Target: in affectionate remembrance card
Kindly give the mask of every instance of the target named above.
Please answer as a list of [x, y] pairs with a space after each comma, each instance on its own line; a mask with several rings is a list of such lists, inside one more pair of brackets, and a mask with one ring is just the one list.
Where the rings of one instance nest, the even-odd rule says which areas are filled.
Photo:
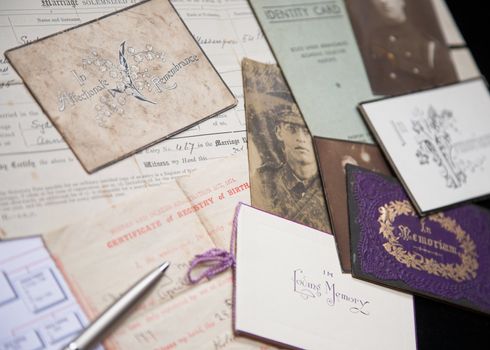
[[327, 204], [330, 217], [331, 225], [337, 246], [341, 267], [344, 272], [350, 272], [351, 268], [350, 255], [350, 243], [346, 180], [345, 165], [350, 164], [358, 165], [371, 170], [389, 175], [391, 171], [378, 146], [362, 143], [324, 138], [318, 137], [314, 137], [314, 142], [322, 178], [324, 192], [327, 200]]
[[490, 96], [485, 83], [481, 78], [456, 84], [380, 100], [362, 103], [360, 109], [375, 136], [404, 186], [419, 213], [424, 214], [455, 204], [485, 196], [490, 194], [490, 131]]
[[204, 119], [222, 112], [236, 104], [236, 99], [220, 77], [168, 0], [151, 0], [131, 7], [99, 19], [6, 52], [7, 57], [45, 112], [60, 132], [87, 171], [92, 172], [166, 138]]
[[416, 349], [416, 343], [412, 296], [359, 280], [341, 272], [333, 236], [242, 204], [238, 209], [236, 219], [236, 238], [235, 305], [234, 326], [237, 333], [255, 337], [288, 347], [308, 349]]
[[352, 274], [356, 277], [452, 303], [490, 314], [490, 212], [475, 205], [467, 205], [433, 214], [425, 217], [418, 216], [402, 187], [396, 179], [378, 174], [352, 165], [347, 165], [352, 257]]

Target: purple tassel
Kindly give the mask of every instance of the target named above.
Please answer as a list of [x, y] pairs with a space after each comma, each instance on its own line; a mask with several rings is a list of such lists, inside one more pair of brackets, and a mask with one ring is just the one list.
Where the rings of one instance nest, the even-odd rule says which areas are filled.
[[[187, 274], [188, 279], [191, 284], [195, 284], [205, 278], [210, 279], [216, 275], [230, 268], [234, 268], [236, 263], [233, 251], [235, 249], [237, 218], [241, 204], [240, 202], [236, 209], [234, 218], [231, 238], [230, 243], [230, 250], [229, 252], [222, 249], [215, 248], [211, 249], [204, 253], [196, 255], [190, 264]], [[208, 266], [208, 268], [195, 278], [191, 276], [192, 270], [202, 264]]]

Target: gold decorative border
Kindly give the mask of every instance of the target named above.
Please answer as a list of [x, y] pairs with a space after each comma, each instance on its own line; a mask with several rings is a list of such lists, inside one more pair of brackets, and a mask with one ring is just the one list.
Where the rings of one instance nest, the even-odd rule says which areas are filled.
[[442, 213], [433, 214], [427, 217], [430, 221], [437, 223], [445, 230], [455, 235], [456, 238], [462, 251], [459, 255], [461, 259], [461, 264], [448, 263], [444, 264], [439, 262], [432, 258], [428, 258], [416, 252], [408, 252], [399, 241], [399, 238], [395, 236], [393, 224], [396, 218], [401, 215], [410, 216], [417, 216], [413, 208], [408, 200], [402, 201], [392, 201], [378, 208], [380, 215], [377, 220], [380, 225], [379, 233], [388, 241], [382, 245], [386, 251], [407, 267], [426, 272], [430, 274], [460, 282], [471, 280], [477, 277], [478, 263], [478, 256], [475, 243], [471, 238], [454, 219], [447, 217]]

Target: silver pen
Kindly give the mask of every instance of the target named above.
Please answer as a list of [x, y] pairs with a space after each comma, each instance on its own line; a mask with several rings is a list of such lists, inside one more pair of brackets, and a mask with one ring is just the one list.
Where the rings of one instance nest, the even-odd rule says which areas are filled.
[[64, 350], [87, 350], [91, 345], [95, 345], [95, 341], [99, 340], [105, 331], [126, 311], [161, 277], [170, 264], [169, 262], [165, 262], [137, 282], [122, 296], [111, 306], [105, 311], [91, 324], [73, 341]]

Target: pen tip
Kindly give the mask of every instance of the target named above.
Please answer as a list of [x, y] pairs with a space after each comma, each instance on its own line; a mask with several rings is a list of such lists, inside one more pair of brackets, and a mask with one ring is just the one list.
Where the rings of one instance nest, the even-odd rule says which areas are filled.
[[159, 267], [158, 270], [159, 268], [160, 272], [164, 272], [170, 265], [170, 262], [166, 261], [167, 262], [162, 263]]

